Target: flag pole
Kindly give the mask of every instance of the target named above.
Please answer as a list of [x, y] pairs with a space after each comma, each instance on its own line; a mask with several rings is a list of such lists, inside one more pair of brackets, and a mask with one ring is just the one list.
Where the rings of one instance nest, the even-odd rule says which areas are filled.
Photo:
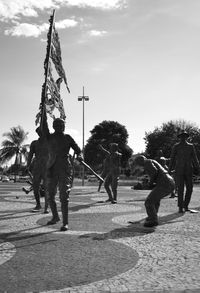
[[50, 24], [49, 30], [47, 36], [47, 42], [46, 57], [44, 62], [45, 76], [45, 80], [42, 86], [41, 103], [41, 119], [40, 126], [42, 129], [44, 115], [45, 105], [44, 107], [45, 101], [45, 100], [47, 92], [47, 84], [49, 68], [49, 62], [51, 51], [52, 36], [53, 32], [53, 28], [55, 21], [55, 10], [54, 8], [53, 13], [49, 20]]

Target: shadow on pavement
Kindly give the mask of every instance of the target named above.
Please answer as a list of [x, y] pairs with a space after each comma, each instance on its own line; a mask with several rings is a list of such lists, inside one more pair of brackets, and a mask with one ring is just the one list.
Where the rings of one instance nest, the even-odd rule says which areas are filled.
[[136, 199], [126, 200], [124, 201], [130, 203], [139, 202], [144, 202], [146, 198], [145, 197], [141, 199]]
[[[17, 219], [27, 217], [33, 216], [33, 215], [37, 213], [32, 213], [34, 212], [30, 211], [30, 214], [18, 215], [18, 214], [27, 212], [27, 210], [23, 210], [25, 211], [19, 211], [21, 212], [17, 211], [16, 213], [12, 213], [8, 214], [6, 213], [5, 215], [1, 215], [0, 217], [0, 221], [4, 221], [13, 219]], [[15, 215], [17, 216], [14, 216]]]
[[[184, 214], [185, 213], [181, 213], [175, 212], [177, 213], [168, 214], [170, 215], [160, 216], [159, 219], [160, 225], [170, 224], [174, 220], [178, 218], [181, 218]], [[181, 222], [179, 221], [181, 220], [177, 221], [175, 222]]]
[[105, 233], [93, 233], [85, 234], [78, 237], [81, 238], [90, 238], [95, 241], [102, 241], [107, 240], [118, 239], [128, 237], [132, 237], [149, 234], [149, 233], [153, 233], [155, 231], [155, 227], [150, 228], [146, 228], [142, 226], [137, 226], [129, 225], [129, 226], [115, 229]]
[[80, 192], [82, 191], [76, 192], [78, 191], [74, 191], [72, 194], [72, 196], [80, 195], [91, 194], [95, 194], [98, 192], [96, 191], [91, 191], [89, 192], [90, 191], [85, 192], [87, 191], [84, 191]]
[[[151, 227], [144, 227], [143, 225], [145, 218], [141, 219], [142, 220], [132, 222], [128, 222], [128, 226], [120, 228], [117, 228], [105, 233], [90, 233], [79, 236], [81, 238], [91, 238], [94, 240], [100, 240], [98, 241], [106, 240], [123, 238], [128, 237], [132, 237], [145, 235], [151, 233], [155, 231], [157, 226]], [[161, 217], [160, 218], [160, 222], [159, 226], [167, 224], [171, 224], [173, 220], [181, 217], [185, 214], [174, 213]]]
[[86, 209], [96, 205], [97, 202], [91, 202], [91, 204], [76, 205], [72, 207], [69, 207], [69, 211], [75, 212], [81, 210], [82, 209]]
[[[15, 243], [15, 247], [18, 248], [29, 247], [35, 245], [41, 244], [45, 244], [58, 241], [59, 238], [58, 236], [58, 239], [48, 239], [48, 238], [45, 240], [43, 239], [39, 241], [36, 239], [40, 239], [43, 236], [49, 236], [53, 235], [53, 232], [51, 231], [48, 232], [32, 234], [27, 234], [17, 235], [20, 233], [9, 233], [9, 235], [0, 235], [2, 241], [3, 240], [5, 242], [10, 242]], [[20, 244], [16, 245], [19, 240], [19, 244], [21, 241], [26, 241], [27, 239], [28, 243], [26, 244]], [[21, 234], [23, 231], [20, 231]], [[26, 231], [23, 232], [27, 233], [26, 232]], [[33, 240], [35, 239], [36, 241]]]
[[[34, 233], [35, 228], [37, 231], [38, 227], [32, 227], [32, 228], [17, 230], [19, 231], [10, 232], [0, 233], [0, 239], [4, 241], [13, 241], [29, 239], [43, 235], [53, 234], [55, 231], [42, 232]], [[31, 232], [32, 230], [34, 234], [29, 233]], [[46, 224], [42, 226], [46, 227]], [[28, 231], [28, 234], [24, 234], [27, 233]]]

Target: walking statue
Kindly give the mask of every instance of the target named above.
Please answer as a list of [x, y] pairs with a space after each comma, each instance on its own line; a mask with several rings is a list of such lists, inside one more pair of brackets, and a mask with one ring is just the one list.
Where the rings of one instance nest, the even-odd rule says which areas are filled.
[[[27, 161], [27, 169], [30, 173], [31, 172], [32, 185], [34, 196], [36, 201], [36, 205], [34, 209], [31, 211], [36, 212], [37, 212], [41, 210], [40, 195], [41, 197], [40, 191], [41, 193], [41, 182], [44, 189], [44, 194], [45, 202], [44, 213], [48, 213], [48, 204], [46, 180], [46, 164], [48, 153], [47, 145], [46, 141], [42, 135], [42, 133], [40, 128], [39, 126], [36, 130], [36, 131], [39, 137], [38, 140], [35, 140], [31, 143]], [[31, 166], [32, 163], [32, 170], [30, 170]]]
[[102, 150], [106, 156], [106, 165], [108, 162], [107, 169], [107, 173], [105, 178], [104, 185], [106, 191], [108, 195], [108, 200], [106, 201], [109, 201], [114, 204], [118, 203], [117, 202], [117, 190], [121, 164], [121, 158], [122, 154], [118, 152], [118, 144], [116, 143], [112, 143], [108, 146], [110, 147], [110, 151], [106, 150], [102, 145], [99, 145], [100, 150]]
[[[175, 171], [176, 183], [178, 191], [178, 203], [179, 213], [183, 213], [185, 211], [189, 211], [188, 207], [191, 199], [193, 188], [193, 170], [195, 167], [198, 173], [200, 170], [199, 162], [196, 153], [195, 149], [193, 144], [188, 142], [187, 139], [189, 135], [186, 131], [182, 131], [182, 132], [178, 134], [179, 142], [175, 144], [172, 150], [169, 167], [169, 172]], [[186, 186], [186, 191], [184, 197], [184, 186]]]
[[[68, 231], [68, 211], [69, 193], [69, 189], [71, 181], [71, 168], [69, 154], [70, 148], [72, 148], [77, 156], [78, 161], [83, 161], [81, 150], [72, 137], [68, 134], [64, 134], [65, 127], [65, 123], [61, 118], [56, 118], [53, 122], [54, 133], [49, 133], [47, 122], [44, 123], [43, 131], [47, 140], [48, 148], [47, 173], [47, 187], [49, 199], [49, 204], [51, 209], [52, 215], [52, 219], [46, 223], [48, 225], [52, 225], [57, 223], [60, 219], [58, 213], [55, 198], [58, 186], [61, 205], [62, 218], [62, 222], [61, 231]], [[46, 119], [46, 115], [44, 115], [44, 120]]]
[[[102, 179], [105, 179], [107, 174], [108, 174], [109, 170], [109, 158], [107, 155], [106, 157], [103, 161], [103, 169], [100, 175]], [[103, 181], [101, 180], [99, 180], [98, 192], [100, 192], [102, 184], [103, 184]]]

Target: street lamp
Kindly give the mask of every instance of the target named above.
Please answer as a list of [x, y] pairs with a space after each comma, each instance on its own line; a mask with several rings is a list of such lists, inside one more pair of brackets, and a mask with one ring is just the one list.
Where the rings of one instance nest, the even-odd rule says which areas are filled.
[[[84, 105], [85, 101], [89, 101], [89, 97], [87, 96], [85, 96], [84, 91], [84, 85], [83, 87], [83, 95], [78, 97], [78, 101], [82, 101], [83, 103], [83, 123], [82, 121], [83, 130], [82, 128], [83, 134], [83, 143], [82, 147], [83, 157], [84, 159], [84, 138], [85, 140], [84, 135], [84, 131], [85, 125], [84, 127], [85, 120], [84, 122], [85, 118], [85, 112], [84, 114], [85, 110], [85, 109]], [[84, 166], [81, 167], [83, 168], [82, 171], [83, 169], [82, 176], [82, 186], [84, 186], [84, 182], [85, 170]]]

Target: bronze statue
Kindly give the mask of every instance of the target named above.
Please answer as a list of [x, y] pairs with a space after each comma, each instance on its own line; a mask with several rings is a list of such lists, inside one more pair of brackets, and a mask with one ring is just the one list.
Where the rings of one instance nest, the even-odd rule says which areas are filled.
[[158, 225], [158, 216], [157, 216], [160, 205], [160, 203], [161, 199], [168, 195], [173, 191], [175, 186], [173, 178], [169, 175], [168, 171], [161, 166], [156, 160], [148, 159], [144, 156], [140, 155], [135, 158], [134, 163], [134, 164], [144, 168], [144, 170], [150, 178], [149, 185], [150, 188], [152, 188], [151, 192], [150, 192], [145, 201], [145, 206], [148, 217], [146, 219], [144, 225], [146, 227], [152, 227]]
[[48, 147], [48, 154], [49, 156], [47, 162], [47, 186], [49, 199], [49, 203], [52, 213], [52, 219], [46, 225], [52, 225], [57, 223], [60, 219], [58, 213], [55, 198], [58, 186], [61, 205], [62, 218], [63, 224], [61, 227], [61, 231], [65, 231], [68, 230], [68, 208], [69, 196], [71, 177], [71, 168], [69, 154], [70, 148], [72, 148], [77, 156], [78, 161], [82, 161], [83, 160], [80, 149], [74, 140], [70, 135], [64, 133], [65, 128], [65, 124], [63, 120], [57, 117], [53, 122], [54, 133], [49, 133], [47, 122], [43, 128], [43, 130], [47, 139]]
[[36, 205], [34, 209], [31, 211], [36, 212], [37, 212], [41, 210], [40, 196], [41, 187], [41, 183], [43, 184], [45, 201], [44, 213], [48, 213], [48, 202], [46, 186], [46, 164], [48, 153], [47, 145], [46, 142], [42, 136], [42, 134], [39, 127], [36, 130], [36, 131], [40, 139], [32, 141], [29, 152], [27, 162], [27, 168], [30, 173], [31, 170], [32, 178], [32, 185], [34, 196], [36, 201]]
[[[107, 174], [108, 174], [109, 170], [109, 157], [107, 156], [103, 161], [103, 169], [100, 175], [102, 179], [105, 179]], [[101, 188], [102, 185], [104, 181], [99, 180], [98, 192], [100, 192]], [[107, 201], [109, 201], [108, 199]]]
[[100, 149], [106, 154], [106, 160], [108, 164], [107, 171], [108, 169], [104, 182], [104, 186], [106, 191], [108, 195], [108, 200], [106, 201], [109, 201], [114, 204], [118, 203], [117, 202], [117, 191], [118, 183], [120, 172], [121, 162], [121, 158], [122, 154], [118, 152], [118, 144], [116, 143], [112, 143], [108, 146], [110, 146], [110, 151], [106, 150], [102, 145], [99, 145]]
[[[163, 154], [163, 152], [160, 148], [157, 153], [157, 156], [155, 158], [156, 161], [163, 167], [168, 171], [169, 171], [169, 169], [168, 165], [169, 159], [165, 158]], [[175, 176], [174, 174], [171, 174], [172, 178], [173, 177], [175, 184], [175, 188], [172, 192], [170, 196], [170, 198], [174, 198], [177, 197], [176, 194], [177, 190]]]
[[[195, 167], [199, 173], [200, 168], [195, 149], [193, 144], [188, 142], [187, 139], [189, 136], [188, 132], [183, 131], [177, 136], [181, 141], [175, 144], [172, 150], [169, 167], [169, 173], [174, 169], [175, 173], [176, 181], [178, 192], [178, 201], [179, 213], [183, 213], [184, 210], [189, 211], [188, 207], [190, 202], [193, 189], [193, 170]], [[186, 191], [184, 197], [184, 186], [186, 186]]]

